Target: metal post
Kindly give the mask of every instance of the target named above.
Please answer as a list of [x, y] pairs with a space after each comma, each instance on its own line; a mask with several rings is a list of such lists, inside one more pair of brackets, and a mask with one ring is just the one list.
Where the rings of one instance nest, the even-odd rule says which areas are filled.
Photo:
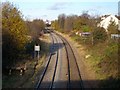
[[39, 59], [39, 50], [38, 52], [38, 61]]

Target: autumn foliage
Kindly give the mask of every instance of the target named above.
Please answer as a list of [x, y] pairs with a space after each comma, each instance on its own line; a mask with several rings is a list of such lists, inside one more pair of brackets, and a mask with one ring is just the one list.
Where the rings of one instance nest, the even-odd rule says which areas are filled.
[[24, 57], [25, 49], [26, 49], [25, 46], [26, 45], [28, 41], [27, 37], [28, 31], [25, 23], [22, 18], [21, 12], [14, 6], [8, 2], [4, 2], [6, 3], [2, 3], [2, 45], [3, 51], [2, 49], [3, 53], [3, 66], [14, 64], [16, 61], [16, 59], [22, 58]]

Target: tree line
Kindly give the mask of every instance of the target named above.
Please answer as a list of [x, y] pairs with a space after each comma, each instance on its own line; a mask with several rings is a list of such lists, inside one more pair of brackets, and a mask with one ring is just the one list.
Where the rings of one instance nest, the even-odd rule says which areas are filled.
[[[68, 15], [68, 16], [64, 14], [60, 14], [56, 20], [52, 21], [52, 26], [54, 29], [64, 33], [68, 33], [74, 35], [75, 35], [76, 32], [82, 33], [85, 32], [90, 32], [91, 34], [89, 38], [92, 38], [88, 40], [91, 40], [92, 44], [95, 43], [107, 40], [107, 39], [111, 37], [109, 36], [113, 33], [117, 33], [119, 32], [118, 27], [118, 25], [115, 25], [115, 22], [111, 22], [111, 23], [108, 27], [108, 32], [106, 32], [106, 30], [104, 28], [100, 27], [98, 27], [98, 22], [99, 24], [101, 20], [100, 16], [96, 15], [97, 16], [92, 16], [88, 14], [88, 11], [83, 11], [83, 13], [82, 14], [78, 16], [79, 15]], [[95, 42], [92, 42], [93, 41]]]
[[[96, 25], [95, 20], [97, 20], [93, 17], [90, 17], [89, 13], [88, 15], [88, 11], [84, 11], [80, 16], [76, 15], [72, 15], [66, 16], [65, 14], [61, 14], [58, 16], [58, 20], [52, 21], [52, 26], [56, 29], [58, 29], [65, 32], [68, 32], [73, 30], [78, 31], [85, 31], [85, 32], [92, 30], [90, 28], [92, 28], [95, 23]], [[89, 30], [88, 29], [89, 27]]]
[[45, 25], [43, 21], [44, 20], [36, 19], [32, 21], [26, 21], [23, 19], [23, 15], [22, 14], [18, 9], [17, 7], [16, 7], [12, 4], [8, 2], [4, 2], [3, 4], [2, 2], [2, 8], [1, 6], [2, 10], [2, 62], [3, 64], [2, 65], [4, 69], [6, 66], [10, 66], [15, 64], [15, 63], [20, 61], [22, 59], [26, 58], [27, 54], [26, 52], [28, 44], [30, 44], [30, 39], [28, 39], [29, 35], [31, 38], [31, 40], [35, 38], [38, 38], [41, 31], [41, 30], [45, 28]]

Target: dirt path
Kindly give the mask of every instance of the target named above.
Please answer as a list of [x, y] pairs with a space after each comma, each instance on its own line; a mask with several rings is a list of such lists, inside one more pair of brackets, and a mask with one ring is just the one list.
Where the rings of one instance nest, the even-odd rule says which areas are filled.
[[95, 71], [92, 70], [91, 63], [88, 61], [87, 60], [85, 57], [87, 54], [85, 50], [85, 47], [84, 47], [71, 39], [68, 35], [62, 34], [58, 32], [56, 32], [60, 34], [67, 39], [70, 44], [71, 45], [76, 56], [77, 62], [81, 73], [81, 77], [83, 81], [84, 87], [87, 88], [97, 88], [97, 83], [98, 83], [96, 79], [96, 76]]

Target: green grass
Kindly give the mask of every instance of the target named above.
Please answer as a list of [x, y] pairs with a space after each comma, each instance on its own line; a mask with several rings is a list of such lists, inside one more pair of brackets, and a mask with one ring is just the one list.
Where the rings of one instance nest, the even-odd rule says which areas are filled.
[[[104, 80], [100, 83], [100, 87], [111, 87], [115, 87], [117, 85], [113, 83], [116, 82], [116, 78], [120, 78], [118, 76], [118, 43], [109, 41], [108, 43], [103, 43], [99, 45], [104, 45], [99, 47], [97, 46], [93, 46], [95, 47], [90, 50], [90, 54], [92, 55], [91, 62], [95, 62], [93, 63], [94, 69], [98, 74], [98, 79], [102, 79]], [[112, 84], [114, 85], [110, 86], [110, 83], [109, 84], [108, 81], [111, 82], [111, 84]], [[109, 80], [110, 76], [112, 79], [113, 80]], [[118, 84], [120, 84], [119, 82]]]
[[[118, 68], [119, 68], [118, 64], [120, 61], [118, 61], [120, 54], [118, 53], [118, 49], [120, 44], [117, 42], [111, 39], [109, 40], [107, 40], [103, 42], [98, 42], [97, 44], [93, 45], [91, 45], [91, 41], [90, 43], [89, 40], [87, 44], [86, 41], [84, 43], [84, 39], [82, 39], [78, 36], [74, 35], [70, 37], [75, 41], [76, 41], [80, 44], [85, 47], [85, 51], [87, 55], [88, 54], [92, 56], [88, 58], [87, 61], [95, 72], [96, 72], [97, 77], [95, 77], [99, 80], [101, 80], [100, 84], [99, 82], [99, 87], [120, 87], [120, 80], [119, 82], [120, 75], [117, 74], [119, 74], [118, 72]], [[88, 44], [89, 43], [89, 46]]]

